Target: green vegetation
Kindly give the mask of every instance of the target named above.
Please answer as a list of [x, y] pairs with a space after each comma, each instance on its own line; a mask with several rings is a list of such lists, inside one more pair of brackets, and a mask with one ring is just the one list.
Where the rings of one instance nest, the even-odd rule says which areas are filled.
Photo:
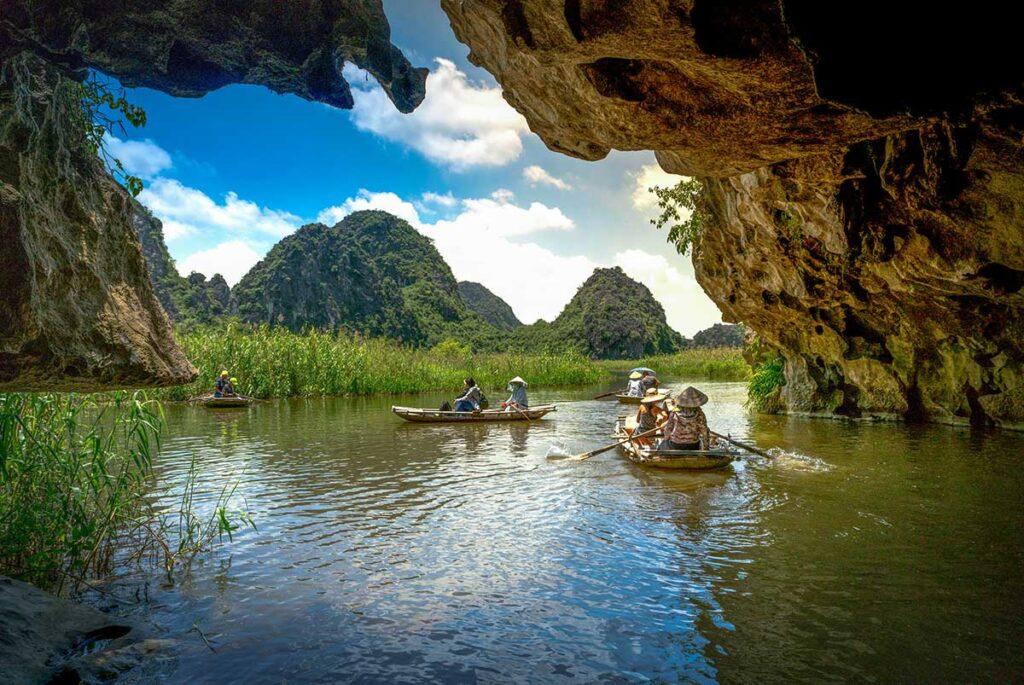
[[511, 330], [523, 325], [506, 302], [479, 283], [464, 281], [458, 283], [458, 291], [467, 308], [478, 315], [486, 322], [502, 330]]
[[152, 459], [158, 449], [164, 417], [159, 405], [141, 393], [113, 393], [97, 404], [91, 397], [69, 394], [0, 394], [0, 572], [61, 592], [69, 585], [111, 572], [114, 560], [141, 563], [157, 555], [169, 576], [177, 564], [194, 556], [216, 536], [231, 533], [242, 523], [252, 523], [248, 516], [228, 511], [225, 490], [203, 525], [193, 523], [202, 519], [191, 507], [197, 474], [191, 472], [180, 506], [156, 510], [144, 496], [150, 481]]
[[249, 329], [229, 324], [224, 328], [204, 328], [181, 334], [178, 339], [187, 356], [200, 371], [200, 378], [192, 384], [163, 390], [160, 396], [178, 401], [209, 392], [220, 369], [227, 369], [239, 380], [239, 392], [258, 398], [298, 396], [388, 394], [459, 388], [465, 376], [473, 376], [484, 390], [501, 390], [510, 378], [520, 374], [532, 383], [545, 386], [578, 385], [598, 382], [605, 373], [583, 356], [576, 354], [473, 354], [468, 346], [456, 341], [444, 341], [431, 350], [415, 349], [382, 339], [312, 330], [301, 333], [265, 326]]
[[649, 189], [658, 199], [658, 206], [662, 213], [650, 222], [659, 229], [669, 226], [667, 241], [674, 244], [679, 254], [685, 255], [695, 246], [699, 244], [701, 232], [709, 217], [704, 194], [705, 190], [703, 183], [699, 179], [689, 178], [671, 187], [666, 188], [655, 186]]
[[683, 337], [667, 325], [663, 308], [645, 286], [631, 279], [620, 268], [596, 269], [553, 323], [540, 322], [516, 329], [512, 334], [512, 340], [518, 349], [539, 350], [554, 353], [565, 350], [575, 350], [591, 358], [606, 359], [633, 359], [645, 355], [668, 354], [681, 350], [684, 344]]
[[693, 336], [692, 346], [698, 348], [721, 348], [725, 347], [744, 348], [746, 330], [745, 326], [737, 324], [715, 324], [709, 328], [700, 331]]
[[755, 411], [763, 413], [778, 413], [783, 407], [780, 394], [782, 388], [785, 384], [784, 367], [784, 358], [776, 356], [758, 364], [754, 370], [748, 386], [748, 397], [747, 406]]
[[179, 274], [165, 244], [161, 223], [147, 208], [133, 200], [133, 225], [140, 242], [156, 295], [171, 320], [185, 328], [212, 323], [227, 316], [229, 309], [230, 289], [221, 275], [216, 273], [208, 282], [202, 274], [192, 273], [187, 279]]
[[675, 354], [645, 357], [625, 365], [620, 361], [603, 361], [598, 363], [601, 367], [612, 372], [621, 372], [631, 367], [642, 366], [652, 368], [662, 377], [677, 377], [685, 379], [698, 379], [720, 381], [744, 381], [750, 378], [751, 371], [749, 366], [742, 356], [742, 350], [734, 348], [723, 348], [719, 349], [688, 349]]
[[141, 127], [146, 125], [146, 113], [142, 108], [128, 102], [123, 88], [114, 86], [110, 80], [101, 76], [94, 71], [90, 71], [86, 79], [77, 85], [81, 109], [81, 119], [78, 123], [84, 133], [84, 142], [90, 153], [101, 157], [113, 177], [123, 182], [133, 197], [138, 195], [144, 187], [141, 179], [128, 173], [122, 162], [108, 153], [106, 146], [106, 135], [115, 129], [124, 134], [126, 120], [132, 127]]

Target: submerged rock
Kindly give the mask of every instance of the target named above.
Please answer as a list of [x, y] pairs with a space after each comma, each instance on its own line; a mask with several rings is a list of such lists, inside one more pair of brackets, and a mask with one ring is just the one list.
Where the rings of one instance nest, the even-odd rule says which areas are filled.
[[145, 628], [84, 606], [55, 597], [27, 583], [0, 576], [0, 672], [4, 682], [17, 683], [101, 683], [120, 678], [119, 682], [151, 682], [165, 662], [173, 658], [168, 640], [154, 638]]
[[1015, 28], [986, 3], [968, 8], [862, 3], [848, 10], [806, 0], [711, 2], [706, 0], [658, 1], [441, 0], [458, 37], [471, 47], [470, 60], [495, 74], [507, 98], [551, 149], [585, 159], [600, 159], [611, 149], [652, 149], [665, 170], [705, 178], [712, 218], [693, 257], [698, 280], [729, 320], [744, 322], [786, 357], [785, 398], [790, 410], [841, 416], [875, 415], [1024, 427], [1024, 295], [1024, 166], [1024, 71], [1015, 52]]

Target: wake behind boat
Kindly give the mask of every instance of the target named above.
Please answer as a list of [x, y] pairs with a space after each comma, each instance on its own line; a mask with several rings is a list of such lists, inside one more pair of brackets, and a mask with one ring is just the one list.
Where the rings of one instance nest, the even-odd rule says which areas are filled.
[[452, 422], [499, 421], [530, 421], [542, 418], [547, 414], [556, 411], [556, 405], [539, 405], [525, 409], [516, 409], [510, 410], [495, 409], [483, 410], [475, 412], [467, 411], [445, 411], [436, 409], [416, 408], [397, 406], [392, 406], [392, 412], [406, 421], [431, 423]]

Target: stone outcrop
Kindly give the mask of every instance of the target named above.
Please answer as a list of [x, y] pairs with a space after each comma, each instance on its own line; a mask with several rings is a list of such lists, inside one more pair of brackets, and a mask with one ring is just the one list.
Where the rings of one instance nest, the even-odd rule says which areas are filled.
[[206, 2], [202, 0], [83, 0], [71, 3], [48, 0], [3, 0], [0, 36], [6, 47], [0, 55], [28, 50], [68, 69], [94, 68], [118, 78], [126, 87], [146, 86], [178, 96], [195, 97], [233, 83], [260, 84], [280, 93], [289, 93], [342, 108], [353, 107], [351, 91], [341, 72], [345, 62], [352, 62], [374, 75], [400, 111], [410, 112], [423, 100], [427, 68], [414, 69], [390, 40], [390, 30], [380, 0], [251, 0], [247, 2]]
[[193, 272], [187, 278], [180, 275], [167, 249], [163, 233], [162, 222], [137, 201], [133, 201], [132, 223], [140, 243], [155, 294], [172, 322], [188, 325], [213, 323], [228, 313], [230, 306], [230, 288], [221, 274], [215, 274], [208, 281], [202, 273]]
[[501, 298], [479, 283], [466, 281], [460, 281], [457, 286], [459, 294], [468, 309], [480, 316], [483, 320], [503, 330], [511, 330], [523, 325], [509, 305]]
[[374, 73], [401, 112], [413, 109], [423, 99], [426, 69], [413, 69], [391, 42], [380, 0], [315, 0], [208, 3], [191, 0], [53, 2], [49, 0], [0, 0], [0, 282], [5, 296], [0, 303], [0, 390], [90, 390], [185, 383], [196, 374], [174, 342], [171, 327], [152, 290], [132, 224], [132, 202], [84, 142], [84, 121], [77, 84], [92, 67], [131, 85], [144, 85], [182, 96], [197, 96], [231, 83], [251, 83], [340, 107], [352, 107], [351, 92], [340, 71], [348, 60]]
[[788, 363], [784, 397], [791, 411], [859, 417], [873, 415], [1024, 427], [1024, 356], [1021, 352], [1024, 273], [1024, 122], [1024, 71], [1015, 53], [1014, 27], [987, 4], [965, 8], [865, 3], [846, 9], [807, 0], [565, 0], [441, 0], [458, 37], [471, 47], [470, 60], [495, 74], [507, 97], [550, 148], [585, 159], [601, 158], [611, 149], [653, 149], [665, 170], [704, 178], [710, 219], [694, 257], [698, 280], [730, 321], [743, 321], [783, 354]]
[[129, 196], [106, 172], [100, 159], [86, 148], [75, 123], [81, 116], [77, 84], [32, 54], [23, 53], [0, 66], [0, 288], [0, 390], [68, 389], [83, 390], [190, 382], [196, 373], [174, 342], [172, 329], [154, 294], [131, 222], [132, 209]]
[[155, 682], [161, 680], [161, 668], [171, 658], [169, 641], [154, 638], [145, 627], [54, 596], [23, 582], [0, 576], [0, 605], [3, 609], [0, 624], [0, 679], [6, 683], [45, 683]]

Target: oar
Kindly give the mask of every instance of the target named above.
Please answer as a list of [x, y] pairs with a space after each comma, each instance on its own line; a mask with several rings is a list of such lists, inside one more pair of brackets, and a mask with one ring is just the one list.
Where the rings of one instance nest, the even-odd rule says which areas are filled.
[[611, 444], [604, 447], [577, 455], [570, 459], [581, 461], [596, 455], [607, 451], [613, 448], [639, 438], [654, 434], [663, 427], [659, 425], [649, 431], [636, 435], [631, 435], [625, 439]]
[[594, 397], [595, 400], [619, 394], [625, 391], [620, 390], [616, 390], [611, 392], [605, 393]]
[[714, 436], [722, 439], [736, 446], [751, 452], [768, 458], [773, 458], [769, 453], [754, 446], [741, 442], [732, 439], [712, 431], [708, 431]]
[[513, 408], [521, 414], [528, 422], [532, 420], [529, 415], [518, 407], [518, 405], [513, 405]]

